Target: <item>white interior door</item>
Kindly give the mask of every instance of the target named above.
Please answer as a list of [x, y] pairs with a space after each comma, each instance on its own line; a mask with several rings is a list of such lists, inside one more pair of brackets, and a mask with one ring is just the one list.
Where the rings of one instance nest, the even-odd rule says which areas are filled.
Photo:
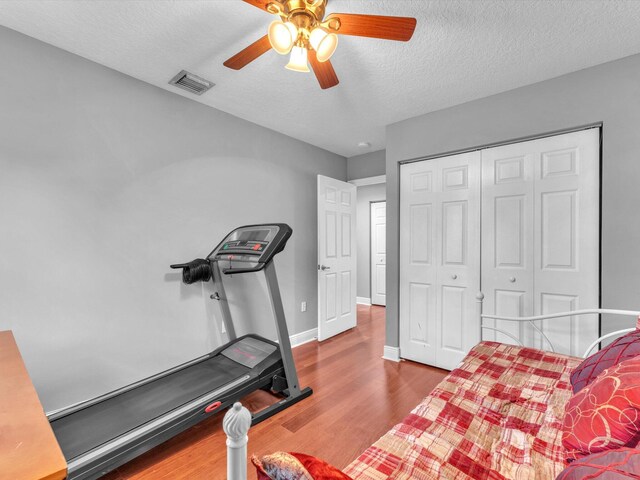
[[324, 176], [318, 175], [317, 188], [318, 228], [318, 339], [321, 341], [355, 327], [357, 323], [356, 308], [356, 189], [354, 185]]
[[471, 152], [432, 160], [408, 164], [401, 166], [400, 259], [400, 352], [401, 357], [449, 369], [454, 369], [480, 338], [479, 324], [476, 313], [475, 296], [480, 288], [480, 152]]
[[[521, 143], [483, 150], [483, 242], [482, 289], [485, 294], [484, 313], [526, 316], [599, 307], [599, 129], [591, 129]], [[539, 327], [561, 353], [581, 355], [588, 345], [598, 337], [598, 317], [588, 317], [555, 319], [538, 323]], [[527, 325], [516, 327], [510, 322], [498, 322], [498, 328], [506, 330], [526, 345], [549, 348], [540, 333]], [[497, 340], [508, 342], [508, 337], [497, 333]], [[483, 338], [496, 338], [492, 334]]]
[[371, 202], [371, 218], [370, 222], [371, 228], [371, 267], [370, 271], [371, 279], [371, 300], [372, 304], [386, 306], [386, 202]]

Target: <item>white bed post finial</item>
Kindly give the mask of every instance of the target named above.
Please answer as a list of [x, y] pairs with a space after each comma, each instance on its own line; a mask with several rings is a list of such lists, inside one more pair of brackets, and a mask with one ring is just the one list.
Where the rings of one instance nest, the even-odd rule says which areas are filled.
[[226, 444], [227, 446], [227, 480], [247, 480], [247, 448], [248, 438], [247, 434], [251, 424], [252, 418], [251, 414], [240, 402], [236, 402], [233, 406], [225, 415], [223, 421], [223, 429], [227, 436]]
[[483, 334], [483, 320], [482, 316], [483, 310], [483, 305], [484, 295], [481, 291], [476, 294], [477, 310], [478, 319], [479, 319], [480, 339], [482, 342]]

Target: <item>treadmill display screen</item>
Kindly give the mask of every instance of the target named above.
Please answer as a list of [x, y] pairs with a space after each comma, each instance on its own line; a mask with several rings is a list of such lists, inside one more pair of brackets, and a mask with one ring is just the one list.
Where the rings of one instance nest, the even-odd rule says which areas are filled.
[[268, 236], [270, 232], [269, 230], [250, 230], [241, 232], [240, 237], [238, 240], [243, 241], [260, 241], [265, 240]]
[[262, 256], [276, 236], [278, 232], [278, 227], [269, 225], [259, 225], [261, 226], [243, 227], [234, 231], [223, 241], [218, 250], [213, 252], [213, 256], [228, 260], [244, 262], [256, 262]]

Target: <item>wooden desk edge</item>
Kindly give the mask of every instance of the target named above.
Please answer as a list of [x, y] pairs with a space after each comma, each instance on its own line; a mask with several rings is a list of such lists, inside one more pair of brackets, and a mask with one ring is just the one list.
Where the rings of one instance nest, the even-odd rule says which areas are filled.
[[0, 331], [0, 401], [2, 405], [0, 416], [0, 429], [4, 432], [0, 436], [0, 472], [8, 478], [19, 480], [61, 480], [67, 477], [67, 466], [66, 461], [50, 425], [22, 358], [12, 331]]

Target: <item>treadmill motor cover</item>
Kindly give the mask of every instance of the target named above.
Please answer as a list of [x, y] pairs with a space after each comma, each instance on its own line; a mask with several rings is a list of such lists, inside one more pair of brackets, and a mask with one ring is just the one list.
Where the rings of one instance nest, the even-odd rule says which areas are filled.
[[266, 343], [251, 337], [247, 337], [231, 345], [220, 353], [226, 357], [240, 364], [249, 368], [253, 368], [268, 357], [272, 353], [277, 350], [277, 346]]

